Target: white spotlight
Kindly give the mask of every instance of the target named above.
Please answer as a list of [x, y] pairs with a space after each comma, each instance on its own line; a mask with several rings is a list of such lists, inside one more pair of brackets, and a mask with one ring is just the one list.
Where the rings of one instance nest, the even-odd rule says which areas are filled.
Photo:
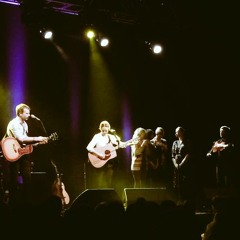
[[161, 54], [163, 50], [162, 46], [158, 43], [154, 42], [156, 43], [149, 41], [145, 41], [145, 43], [147, 46], [149, 50], [151, 50], [152, 53], [157, 54]]
[[40, 32], [44, 39], [48, 39], [49, 40], [53, 38], [53, 32], [49, 30], [40, 30]]
[[106, 38], [102, 38], [100, 41], [100, 46], [105, 47], [109, 45], [109, 40]]
[[155, 44], [152, 46], [152, 50], [154, 54], [160, 54], [162, 52], [162, 48], [159, 44]]
[[44, 36], [45, 39], [52, 39], [53, 35], [52, 31], [46, 31], [43, 36]]

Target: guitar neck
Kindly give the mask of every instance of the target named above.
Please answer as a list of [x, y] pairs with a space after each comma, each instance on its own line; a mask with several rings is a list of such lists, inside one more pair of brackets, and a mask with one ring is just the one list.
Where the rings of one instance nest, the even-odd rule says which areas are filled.
[[126, 147], [131, 145], [132, 143], [132, 145], [136, 143], [134, 142], [138, 142], [139, 138], [137, 137], [138, 138], [133, 138], [125, 142], [123, 142], [123, 147]]

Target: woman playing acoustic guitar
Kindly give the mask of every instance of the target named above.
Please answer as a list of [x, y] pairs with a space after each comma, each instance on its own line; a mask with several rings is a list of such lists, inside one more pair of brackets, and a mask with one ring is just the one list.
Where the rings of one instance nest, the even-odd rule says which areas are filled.
[[113, 187], [112, 181], [113, 175], [114, 170], [116, 165], [116, 160], [117, 154], [116, 150], [120, 148], [125, 148], [131, 144], [132, 140], [126, 141], [127, 142], [122, 142], [113, 129], [111, 129], [110, 123], [105, 120], [100, 122], [99, 128], [100, 132], [95, 134], [89, 143], [86, 148], [88, 152], [88, 159], [91, 164], [94, 168], [91, 169], [91, 173], [94, 176], [90, 179], [95, 179], [95, 183], [93, 183], [94, 187], [99, 188], [109, 188]]

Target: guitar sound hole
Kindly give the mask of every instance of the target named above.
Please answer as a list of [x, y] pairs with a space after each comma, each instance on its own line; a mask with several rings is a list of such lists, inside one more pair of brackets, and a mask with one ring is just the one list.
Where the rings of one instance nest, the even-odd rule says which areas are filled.
[[105, 152], [105, 155], [109, 155], [110, 153], [109, 149], [108, 151], [107, 149]]

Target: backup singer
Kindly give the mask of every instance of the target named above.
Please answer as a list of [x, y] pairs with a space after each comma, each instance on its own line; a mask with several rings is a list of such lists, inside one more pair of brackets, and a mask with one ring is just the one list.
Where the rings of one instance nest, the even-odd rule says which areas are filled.
[[131, 170], [134, 182], [133, 185], [134, 188], [141, 188], [145, 186], [146, 182], [146, 164], [144, 156], [144, 150], [145, 152], [147, 146], [146, 135], [146, 129], [142, 128], [143, 127], [139, 127], [137, 128], [136, 128], [133, 134], [133, 139], [137, 139], [136, 143], [131, 144]]
[[155, 177], [157, 184], [156, 186], [161, 187], [169, 187], [171, 180], [171, 175], [172, 177], [171, 170], [172, 168], [171, 157], [167, 140], [164, 138], [165, 132], [163, 128], [161, 127], [157, 127], [155, 131], [155, 135], [151, 142], [155, 148], [157, 163], [156, 169], [155, 172]]
[[185, 129], [180, 126], [175, 129], [175, 135], [178, 139], [174, 141], [172, 145], [172, 160], [174, 169], [173, 170], [173, 188], [175, 189], [178, 196], [179, 200], [191, 200], [193, 196], [194, 184], [194, 169], [192, 151], [192, 147], [190, 143], [190, 140], [187, 138]]

